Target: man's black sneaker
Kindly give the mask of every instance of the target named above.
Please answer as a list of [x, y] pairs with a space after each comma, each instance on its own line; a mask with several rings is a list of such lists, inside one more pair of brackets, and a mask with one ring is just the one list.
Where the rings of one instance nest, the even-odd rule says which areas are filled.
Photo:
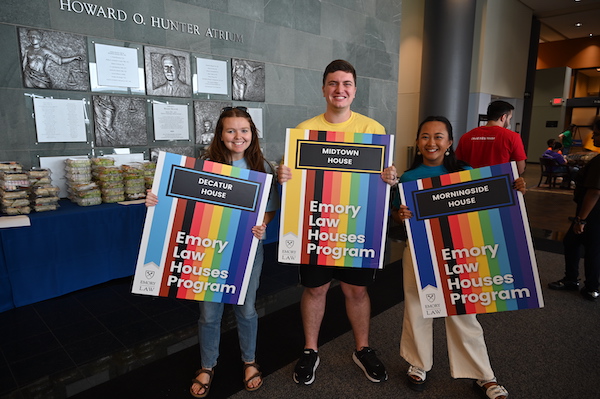
[[313, 383], [315, 379], [315, 372], [320, 362], [318, 354], [314, 350], [310, 349], [304, 349], [303, 353], [300, 358], [296, 364], [294, 371], [293, 378], [294, 382], [298, 384], [309, 385]]
[[354, 351], [352, 357], [354, 361], [363, 371], [368, 379], [373, 382], [379, 382], [387, 380], [388, 376], [385, 367], [377, 357], [374, 350], [368, 347], [364, 347], [359, 351]]
[[588, 289], [584, 287], [580, 292], [583, 297], [588, 300], [593, 301], [597, 300], [600, 296], [600, 292], [597, 290], [588, 290]]
[[564, 279], [558, 280], [559, 281], [549, 283], [548, 286], [550, 289], [557, 290], [578, 290], [579, 288], [579, 283], [580, 282], [576, 281], [567, 280], [563, 278]]

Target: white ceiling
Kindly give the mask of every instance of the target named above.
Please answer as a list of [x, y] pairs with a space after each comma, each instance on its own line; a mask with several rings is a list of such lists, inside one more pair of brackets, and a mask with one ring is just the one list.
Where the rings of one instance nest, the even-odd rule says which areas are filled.
[[[522, 3], [534, 11], [533, 13], [541, 22], [540, 42], [545, 42], [579, 38], [588, 37], [592, 34], [594, 36], [600, 36], [600, 0], [518, 0]], [[574, 25], [579, 22], [583, 25], [580, 28]]]

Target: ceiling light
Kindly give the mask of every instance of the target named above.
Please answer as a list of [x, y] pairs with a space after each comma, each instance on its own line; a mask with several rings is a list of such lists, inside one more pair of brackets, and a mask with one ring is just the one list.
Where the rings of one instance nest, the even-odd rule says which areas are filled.
[[576, 27], [581, 27], [582, 25], [582, 23], [580, 22], [578, 22], [576, 23], [575, 24]]

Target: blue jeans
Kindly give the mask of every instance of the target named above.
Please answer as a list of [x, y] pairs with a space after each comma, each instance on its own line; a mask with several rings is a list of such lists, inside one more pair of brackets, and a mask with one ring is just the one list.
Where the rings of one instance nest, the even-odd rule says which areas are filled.
[[[264, 256], [262, 240], [258, 245], [249, 283], [245, 301], [243, 305], [233, 305], [238, 329], [238, 336], [243, 362], [255, 362], [255, 357], [258, 323], [258, 315], [255, 310], [256, 292], [259, 285]], [[221, 326], [221, 321], [224, 309], [224, 303], [199, 302], [200, 316], [198, 322], [198, 334], [201, 358], [201, 364], [203, 368], [212, 368], [216, 366], [219, 353]]]
[[569, 177], [568, 176], [569, 181], [567, 183], [564, 178], [563, 180], [563, 184], [562, 185], [568, 188], [571, 182], [575, 181], [576, 176], [579, 170], [579, 168], [578, 167], [570, 166], [561, 166], [563, 165], [554, 167], [553, 172], [555, 172], [568, 173]]

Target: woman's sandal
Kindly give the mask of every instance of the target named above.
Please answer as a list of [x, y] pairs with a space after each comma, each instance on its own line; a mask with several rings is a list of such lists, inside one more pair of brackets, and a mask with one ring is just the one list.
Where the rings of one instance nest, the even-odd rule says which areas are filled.
[[[490, 380], [475, 380], [474, 385], [487, 397], [485, 398], [494, 399], [502, 397], [505, 398], [509, 395], [507, 390], [502, 386], [498, 384], [495, 378]], [[488, 385], [486, 388], [487, 383], [492, 385]]]
[[[204, 387], [204, 392], [200, 394], [193, 393], [192, 387], [190, 387], [190, 393], [193, 397], [198, 398], [205, 398], [208, 394], [212, 383], [213, 375], [213, 371], [206, 369], [200, 369], [196, 371], [194, 380], [192, 378], [192, 384], [199, 384], [203, 389]], [[198, 378], [202, 374], [207, 374], [209, 377], [209, 381], [205, 384], [201, 382]]]
[[[259, 365], [257, 363], [253, 362], [254, 363], [245, 363], [243, 369], [243, 381], [245, 389], [250, 392], [258, 390], [262, 385], [263, 383], [262, 374], [259, 369]], [[251, 377], [247, 379], [245, 378], [245, 374], [246, 370], [250, 367], [254, 367], [257, 371], [256, 373], [250, 376]], [[255, 378], [260, 378], [260, 383], [255, 387], [250, 387], [249, 384], [252, 380], [257, 379]]]
[[419, 392], [424, 390], [425, 386], [426, 378], [426, 371], [417, 367], [410, 365], [407, 374], [407, 378], [409, 383], [409, 387], [414, 390]]

